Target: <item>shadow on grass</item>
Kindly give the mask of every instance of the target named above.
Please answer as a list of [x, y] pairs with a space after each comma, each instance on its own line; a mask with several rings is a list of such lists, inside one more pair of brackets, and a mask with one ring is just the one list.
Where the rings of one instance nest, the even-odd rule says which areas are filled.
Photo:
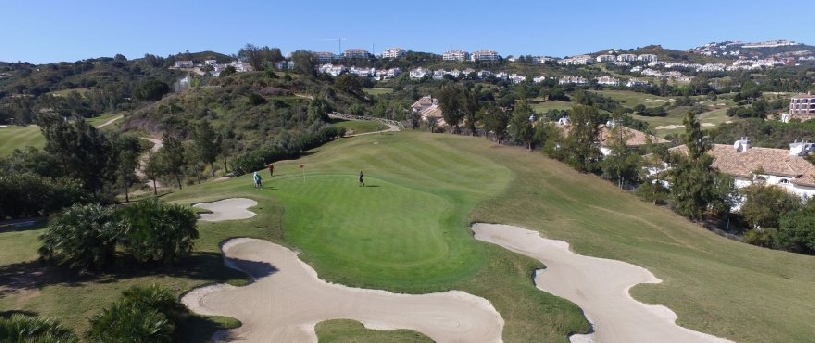
[[227, 259], [228, 264], [236, 268], [227, 267], [222, 253], [206, 252], [196, 252], [184, 258], [176, 264], [170, 266], [156, 265], [140, 265], [127, 261], [119, 261], [119, 268], [111, 273], [91, 275], [80, 275], [64, 267], [50, 265], [36, 261], [23, 262], [4, 266], [0, 266], [0, 298], [18, 292], [35, 290], [46, 286], [57, 285], [72, 287], [78, 287], [88, 283], [107, 283], [122, 279], [161, 276], [215, 282], [223, 282], [247, 279], [247, 274], [255, 279], [273, 274], [277, 269], [268, 263], [235, 259]]
[[202, 343], [208, 343], [213, 341], [213, 335], [217, 331], [234, 329], [242, 325], [237, 319], [225, 317], [206, 317], [190, 314], [177, 322], [177, 326], [175, 334], [177, 342]]

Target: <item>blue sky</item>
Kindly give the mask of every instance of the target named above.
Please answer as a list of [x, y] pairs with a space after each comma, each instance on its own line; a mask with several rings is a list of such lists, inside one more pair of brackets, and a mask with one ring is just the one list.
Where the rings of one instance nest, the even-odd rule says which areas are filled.
[[277, 1], [273, 0], [208, 2], [204, 0], [134, 1], [45, 0], [41, 1], [3, 1], [0, 25], [0, 61], [41, 63], [65, 61], [69, 62], [121, 53], [130, 59], [142, 57], [147, 53], [164, 56], [186, 51], [212, 50], [232, 55], [247, 43], [279, 48], [285, 53], [298, 49], [338, 51], [337, 38], [342, 38], [342, 48], [362, 48], [377, 53], [389, 47], [441, 53], [451, 48], [467, 50], [494, 49], [502, 56], [524, 54], [560, 57], [612, 48], [628, 49], [654, 44], [673, 49], [687, 49], [714, 41], [731, 40], [754, 41], [784, 38], [815, 46], [815, 33], [810, 20], [815, 12], [815, 2], [799, 1], [785, 5], [749, 0], [626, 1], [543, 0], [519, 1], [437, 1], [417, 0], [396, 2], [378, 1]]

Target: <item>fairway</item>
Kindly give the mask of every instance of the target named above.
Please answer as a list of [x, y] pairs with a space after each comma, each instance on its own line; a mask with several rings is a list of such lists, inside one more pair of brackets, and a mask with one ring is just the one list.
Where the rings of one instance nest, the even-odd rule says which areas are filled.
[[[0, 300], [0, 307], [24, 309], [64, 319], [71, 327], [84, 328], [86, 319], [130, 285], [160, 283], [179, 293], [202, 284], [238, 279], [241, 275], [224, 267], [217, 243], [232, 237], [253, 237], [277, 242], [300, 253], [298, 257], [314, 267], [320, 279], [354, 286], [412, 293], [458, 290], [488, 299], [505, 320], [503, 339], [507, 342], [567, 341], [567, 333], [586, 332], [590, 329], [577, 306], [535, 288], [529, 276], [541, 263], [499, 247], [474, 240], [468, 227], [471, 222], [499, 223], [539, 230], [545, 238], [568, 241], [576, 253], [620, 260], [646, 268], [664, 283], [634, 286], [629, 293], [640, 302], [666, 305], [678, 315], [678, 325], [742, 342], [807, 341], [815, 330], [815, 315], [811, 310], [815, 302], [815, 257], [772, 251], [724, 239], [664, 209], [641, 201], [595, 176], [582, 174], [539, 153], [513, 147], [499, 146], [483, 138], [413, 132], [399, 132], [340, 139], [314, 150], [298, 160], [277, 161], [274, 178], [263, 172], [265, 190], [253, 190], [249, 175], [190, 187], [164, 196], [164, 200], [187, 204], [244, 196], [257, 202], [252, 219], [218, 223], [200, 222], [201, 240], [196, 246], [196, 255], [182, 264], [178, 271], [148, 275], [135, 275], [112, 282], [84, 282], [79, 286], [63, 283], [46, 285], [33, 293], [11, 294]], [[3, 234], [3, 238], [18, 240], [16, 254], [32, 255], [34, 232], [23, 235]], [[368, 330], [343, 330], [347, 342]], [[363, 169], [367, 187], [358, 187], [357, 174]], [[3, 266], [22, 261], [5, 255]]]
[[40, 131], [39, 127], [33, 125], [24, 127], [16, 126], [0, 127], [0, 156], [7, 155], [14, 151], [16, 149], [23, 149], [27, 146], [32, 146], [38, 148], [42, 148], [45, 144], [45, 140]]

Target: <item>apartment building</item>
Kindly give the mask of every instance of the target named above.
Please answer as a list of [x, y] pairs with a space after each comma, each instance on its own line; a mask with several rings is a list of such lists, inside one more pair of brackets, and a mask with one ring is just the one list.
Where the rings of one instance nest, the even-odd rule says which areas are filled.
[[312, 53], [315, 59], [316, 59], [318, 63], [329, 63], [337, 59], [338, 59], [336, 55], [334, 53], [326, 51], [320, 51]]
[[794, 115], [815, 115], [815, 96], [810, 93], [804, 94], [803, 93], [792, 97], [790, 100], [789, 110], [789, 114]]
[[364, 49], [348, 49], [343, 52], [343, 57], [351, 59], [355, 58], [366, 59], [370, 57], [371, 56], [370, 52]]
[[401, 48], [397, 47], [395, 48], [389, 48], [382, 52], [382, 58], [396, 58], [400, 57], [405, 54], [406, 51]]
[[471, 55], [467, 52], [462, 50], [450, 50], [445, 52], [444, 52], [442, 56], [444, 61], [465, 61], [469, 59]]
[[496, 61], [500, 59], [500, 57], [497, 52], [498, 51], [492, 50], [476, 50], [471, 53], [470, 56], [471, 61], [475, 62], [482, 61]]

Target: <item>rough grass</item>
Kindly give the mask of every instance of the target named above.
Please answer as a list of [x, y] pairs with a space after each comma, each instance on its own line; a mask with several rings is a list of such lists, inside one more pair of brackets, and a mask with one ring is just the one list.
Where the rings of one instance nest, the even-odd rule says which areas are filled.
[[[87, 326], [86, 318], [118, 297], [120, 291], [132, 285], [156, 283], [180, 293], [191, 287], [215, 281], [246, 282], [242, 274], [224, 267], [217, 243], [229, 237], [246, 236], [271, 240], [302, 251], [301, 257], [314, 266], [321, 278], [360, 286], [412, 292], [457, 289], [489, 299], [505, 320], [503, 339], [508, 342], [567, 341], [567, 333], [589, 329], [578, 307], [533, 287], [530, 276], [539, 263], [494, 245], [473, 240], [466, 226], [474, 221], [512, 224], [539, 230], [545, 237], [569, 241], [577, 253], [621, 260], [645, 267], [664, 280], [663, 284], [634, 286], [630, 294], [644, 302], [665, 304], [677, 313], [679, 325], [743, 342], [809, 341], [815, 329], [815, 292], [815, 257], [767, 250], [721, 238], [664, 209], [645, 203], [594, 176], [581, 174], [538, 153], [493, 144], [484, 139], [438, 134], [403, 132], [336, 140], [299, 160], [276, 162], [276, 176], [265, 180], [266, 190], [253, 190], [248, 176], [191, 187], [166, 196], [166, 200], [187, 203], [245, 196], [257, 200], [256, 217], [240, 221], [198, 224], [202, 236], [194, 255], [177, 267], [148, 271], [129, 271], [100, 280], [66, 279], [32, 284], [22, 292], [7, 293], [0, 300], [0, 308], [29, 310], [61, 319], [78, 330]], [[31, 254], [33, 233], [21, 236], [0, 236], [0, 241], [20, 245], [16, 254]], [[377, 334], [368, 330], [342, 330], [332, 341], [363, 341]], [[18, 269], [20, 258], [9, 260], [9, 254], [0, 256], [0, 276]], [[367, 187], [357, 187], [358, 170], [365, 170]], [[305, 164], [305, 182], [298, 164]], [[6, 286], [8, 278], [0, 278], [0, 286]], [[201, 328], [210, 333], [215, 324]]]

